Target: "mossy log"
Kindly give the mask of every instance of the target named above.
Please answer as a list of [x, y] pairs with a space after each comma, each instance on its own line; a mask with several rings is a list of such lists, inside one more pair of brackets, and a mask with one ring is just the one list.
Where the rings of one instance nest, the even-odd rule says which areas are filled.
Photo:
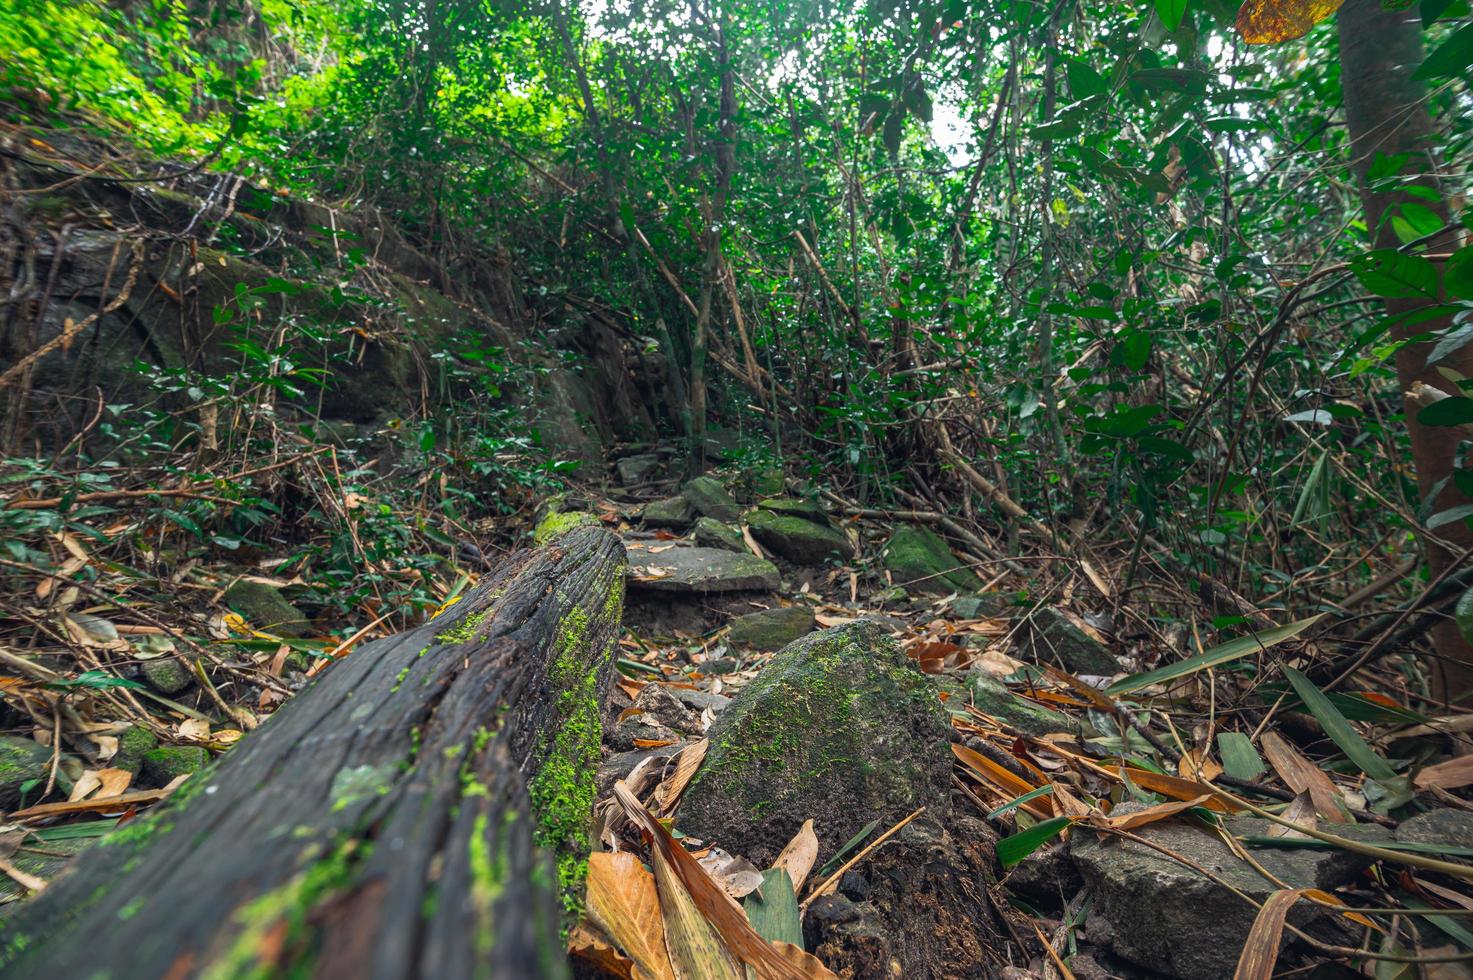
[[464, 598], [423, 627], [363, 646], [334, 666], [210, 769], [193, 777], [159, 811], [127, 826], [86, 854], [7, 924], [0, 938], [0, 977], [217, 978], [284, 976], [380, 978], [544, 977], [564, 974], [558, 898], [580, 894], [606, 694], [613, 680], [614, 642], [622, 610], [626, 560], [618, 538], [600, 529], [579, 527], [544, 548], [514, 554]]

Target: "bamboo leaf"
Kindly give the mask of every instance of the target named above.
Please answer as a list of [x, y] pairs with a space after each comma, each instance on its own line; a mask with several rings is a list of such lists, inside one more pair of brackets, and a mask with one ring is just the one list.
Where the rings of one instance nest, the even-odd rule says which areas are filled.
[[997, 857], [1004, 868], [1013, 867], [1048, 841], [1055, 837], [1074, 821], [1072, 817], [1060, 816], [1043, 821], [1025, 830], [998, 841], [996, 848]]
[[1255, 780], [1266, 771], [1267, 767], [1248, 736], [1235, 732], [1222, 732], [1217, 735], [1218, 750], [1223, 762], [1224, 771], [1233, 778], [1243, 780]]
[[1284, 667], [1284, 673], [1310, 712], [1320, 723], [1326, 733], [1355, 765], [1369, 777], [1379, 780], [1387, 780], [1396, 778], [1395, 770], [1363, 740], [1339, 711], [1308, 677], [1293, 667]]
[[1156, 684], [1178, 679], [1203, 670], [1221, 665], [1295, 637], [1323, 617], [1323, 613], [1259, 633], [1232, 639], [1194, 657], [1149, 671], [1125, 677], [1108, 687], [1106, 693], [1116, 696]]

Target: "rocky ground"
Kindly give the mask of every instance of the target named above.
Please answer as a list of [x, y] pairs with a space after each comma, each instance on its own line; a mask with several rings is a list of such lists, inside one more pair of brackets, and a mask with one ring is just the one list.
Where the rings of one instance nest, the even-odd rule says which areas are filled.
[[[642, 854], [645, 842], [620, 791], [670, 824], [762, 935], [804, 947], [836, 975], [850, 977], [1233, 976], [1244, 947], [1266, 942], [1260, 907], [1283, 890], [1312, 890], [1287, 913], [1280, 969], [1373, 956], [1458, 955], [1469, 875], [1456, 870], [1473, 852], [1473, 807], [1450, 791], [1473, 779], [1459, 760], [1439, 761], [1437, 733], [1384, 693], [1335, 700], [1396, 773], [1366, 774], [1345, 763], [1361, 757], [1319, 702], [1276, 690], [1270, 707], [1230, 671], [1220, 683], [1195, 668], [1164, 677], [1141, 670], [1191, 659], [1109, 632], [1110, 580], [1087, 562], [1051, 570], [1044, 589], [1013, 562], [974, 554], [968, 542], [942, 537], [927, 516], [879, 515], [767, 471], [677, 478], [667, 455], [652, 451], [618, 457], [607, 482], [547, 501], [530, 534], [540, 544], [584, 523], [616, 529], [630, 556], [618, 684], [606, 723], [595, 828], [601, 849]], [[75, 610], [65, 620], [96, 670], [66, 671], [60, 659], [7, 653], [11, 734], [0, 736], [0, 808], [9, 814], [0, 849], [4, 910], [40, 887], [69, 860], [201, 768], [330, 661], [301, 651], [320, 626], [265, 576], [221, 577], [213, 611], [189, 627], [252, 641], [227, 673], [203, 670], [174, 643], [172, 630]], [[590, 864], [589, 905], [569, 944], [586, 967], [640, 976], [638, 939], [594, 886], [616, 872], [626, 884], [649, 872], [602, 857]], [[50, 690], [55, 728], [88, 733], [92, 752], [60, 751], [43, 725], [27, 725], [16, 705], [40, 719], [40, 690]], [[1336, 904], [1363, 909], [1442, 909], [1444, 914], [1385, 918], [1335, 912]], [[1297, 642], [1293, 629], [1260, 640]]]

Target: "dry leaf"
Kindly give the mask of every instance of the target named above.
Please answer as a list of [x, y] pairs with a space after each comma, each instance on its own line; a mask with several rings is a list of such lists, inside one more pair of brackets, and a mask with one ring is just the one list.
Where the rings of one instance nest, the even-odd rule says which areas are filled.
[[666, 945], [674, 971], [682, 980], [743, 980], [745, 975], [739, 963], [735, 961], [713, 924], [703, 915], [684, 885], [671, 866], [671, 861], [663, 849], [654, 848], [652, 855], [665, 933]]
[[1191, 800], [1176, 801], [1149, 806], [1141, 810], [1116, 816], [1095, 812], [1087, 818], [1088, 825], [1113, 830], [1132, 830], [1176, 815], [1187, 809], [1204, 805], [1213, 797], [1204, 795]]
[[1272, 980], [1274, 969], [1279, 953], [1285, 919], [1290, 908], [1304, 893], [1304, 889], [1281, 889], [1274, 892], [1262, 906], [1244, 943], [1233, 980]]
[[[1311, 830], [1317, 829], [1317, 815], [1312, 798], [1308, 793], [1300, 793], [1280, 815], [1283, 819]], [[1272, 822], [1266, 831], [1266, 836], [1293, 839], [1308, 839], [1309, 835], [1299, 830]]]
[[[1032, 791], [1036, 787], [1007, 769], [968, 747], [951, 743], [953, 754], [966, 766], [968, 771], [982, 778], [1002, 791], [1005, 799], [1012, 799]], [[1047, 797], [1040, 797], [1021, 804], [1024, 808], [1040, 818], [1047, 819], [1053, 816], [1052, 806]]]
[[1112, 767], [1117, 774], [1128, 778], [1137, 785], [1156, 793], [1178, 800], [1194, 800], [1205, 795], [1209, 800], [1201, 804], [1211, 810], [1228, 813], [1236, 812], [1242, 808], [1218, 796], [1209, 784], [1140, 769], [1116, 766]]
[[622, 780], [615, 784], [614, 795], [627, 817], [641, 829], [655, 851], [664, 858], [704, 918], [710, 923], [735, 958], [751, 967], [758, 980], [838, 980], [823, 964], [809, 954], [780, 950], [755, 931], [747, 920], [745, 913], [705, 872], [694, 857], [678, 844], [663, 825], [640, 803]]
[[1342, 4], [1342, 0], [1247, 0], [1238, 11], [1235, 27], [1248, 44], [1264, 44], [1279, 43], [1304, 36], [1313, 27], [1336, 12]]
[[741, 899], [761, 886], [762, 882], [762, 875], [750, 861], [744, 857], [732, 855], [717, 847], [712, 847], [698, 860], [701, 865], [726, 891], [733, 899]]
[[635, 980], [674, 980], [665, 946], [665, 933], [654, 878], [632, 853], [595, 852], [589, 856], [586, 892], [589, 919], [632, 961], [635, 970], [630, 974]]
[[685, 789], [701, 765], [709, 745], [709, 740], [703, 738], [682, 749], [674, 758], [675, 769], [656, 789], [654, 797], [657, 812], [664, 817], [673, 813]]
[[1265, 732], [1261, 738], [1260, 743], [1264, 756], [1285, 784], [1297, 794], [1307, 792], [1313, 801], [1316, 812], [1323, 818], [1334, 823], [1350, 823], [1352, 819], [1345, 808], [1339, 792], [1326, 774], [1303, 756], [1274, 732]]
[[1414, 786], [1420, 790], [1435, 787], [1447, 790], [1462, 787], [1473, 783], [1473, 754], [1456, 757], [1418, 771], [1413, 779]]
[[85, 799], [102, 785], [101, 780], [97, 772], [92, 770], [86, 770], [74, 783], [67, 801], [74, 803]]
[[174, 735], [180, 739], [192, 741], [201, 741], [210, 738], [210, 727], [208, 722], [200, 719], [186, 719], [178, 724], [174, 730]]
[[101, 784], [94, 798], [98, 800], [114, 798], [123, 794], [131, 784], [133, 773], [125, 769], [107, 768], [95, 772]]
[[799, 893], [816, 860], [819, 843], [813, 828], [813, 819], [808, 819], [774, 861], [773, 866], [787, 871], [794, 893]]
[[626, 980], [651, 980], [646, 973], [635, 974], [635, 962], [625, 955], [605, 936], [597, 932], [583, 921], [570, 931], [568, 938], [568, 951], [570, 955], [582, 959], [598, 968], [603, 973]]

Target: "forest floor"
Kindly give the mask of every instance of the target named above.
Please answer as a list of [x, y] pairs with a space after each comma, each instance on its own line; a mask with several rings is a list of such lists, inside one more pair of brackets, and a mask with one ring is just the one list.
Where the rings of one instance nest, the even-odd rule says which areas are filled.
[[[484, 528], [488, 539], [517, 544], [593, 521], [621, 535], [631, 561], [617, 684], [604, 737], [595, 838], [607, 849], [643, 847], [615, 784], [685, 831], [703, 865], [769, 938], [795, 938], [840, 975], [1043, 976], [1232, 976], [1244, 948], [1272, 961], [1293, 899], [1281, 969], [1322, 963], [1419, 965], [1437, 976], [1460, 976], [1469, 933], [1473, 806], [1452, 791], [1473, 782], [1473, 766], [1447, 749], [1468, 716], [1431, 719], [1407, 708], [1413, 677], [1389, 660], [1349, 689], [1325, 692], [1306, 673], [1336, 649], [1309, 621], [1272, 624], [1206, 649], [1193, 630], [1157, 631], [1149, 602], [1196, 603], [1166, 577], [1118, 602], [1127, 555], [1038, 554], [987, 558], [930, 531], [935, 514], [875, 511], [768, 473], [682, 481], [669, 454], [652, 450], [616, 459], [607, 479], [545, 501], [538, 514]], [[0, 803], [8, 814], [0, 848], [1, 912], [58, 873], [68, 859], [166, 796], [338, 658], [395, 627], [387, 607], [365, 606], [354, 629], [296, 606], [302, 583], [269, 575], [282, 556], [255, 555], [251, 564], [168, 548], [138, 551], [127, 509], [150, 498], [116, 490], [107, 513], [48, 536], [43, 546], [65, 554], [65, 579], [0, 559], [26, 589], [0, 598], [8, 626], [3, 691], [7, 712]], [[652, 924], [593, 899], [637, 887], [645, 869], [599, 858], [590, 864], [590, 918], [571, 934], [574, 952], [617, 973], [636, 976], [630, 934]], [[820, 677], [793, 672], [795, 660], [825, 664], [812, 637], [841, 636], [855, 624], [861, 666], [903, 658], [923, 673], [939, 728], [913, 714], [900, 693], [840, 658]], [[494, 557], [463, 543], [464, 574], [429, 576], [424, 586], [450, 603]], [[713, 789], [712, 769], [765, 787], [751, 814]], [[733, 752], [756, 712], [775, 754]], [[807, 758], [810, 742], [843, 736], [841, 766]], [[776, 869], [789, 873], [791, 901], [768, 909]], [[852, 693], [833, 704], [808, 696], [832, 683]], [[803, 710], [761, 717], [774, 698]], [[783, 773], [782, 760], [804, 760], [804, 779]], [[1198, 607], [1186, 620], [1210, 623], [1215, 610]], [[945, 893], [950, 910], [917, 899]], [[6, 507], [38, 505], [15, 494]]]

